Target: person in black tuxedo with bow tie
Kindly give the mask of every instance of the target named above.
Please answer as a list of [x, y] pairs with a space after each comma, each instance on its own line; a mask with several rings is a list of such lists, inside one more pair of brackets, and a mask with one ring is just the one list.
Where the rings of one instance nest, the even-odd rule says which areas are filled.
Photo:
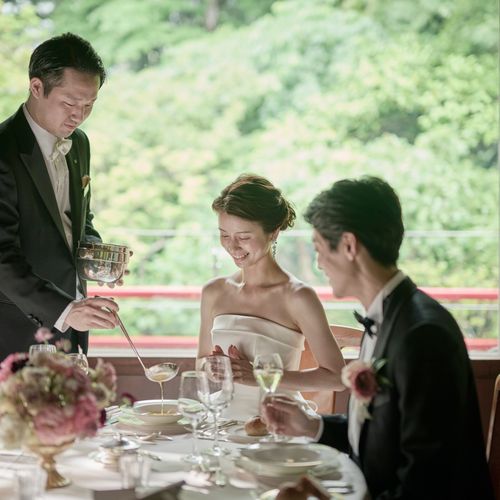
[[93, 227], [90, 209], [89, 169], [90, 153], [88, 138], [78, 127], [89, 115], [105, 78], [105, 72], [101, 59], [88, 42], [74, 34], [66, 33], [43, 42], [32, 53], [29, 65], [29, 97], [15, 114], [0, 124], [0, 361], [15, 351], [24, 351], [35, 342], [34, 333], [39, 326], [47, 327], [56, 333], [54, 340], [63, 336], [70, 339], [73, 352], [79, 348], [87, 352], [88, 328], [112, 328], [117, 324], [113, 312], [119, 309], [114, 301], [102, 298], [85, 298], [85, 283], [78, 280], [76, 270], [76, 251], [79, 241], [100, 241], [100, 236]]
[[[404, 231], [400, 202], [394, 190], [380, 178], [366, 177], [359, 180], [341, 180], [317, 196], [309, 205], [304, 218], [313, 226], [313, 238], [319, 268], [327, 275], [335, 297], [355, 296], [366, 310], [366, 318], [359, 317], [365, 327], [359, 361], [343, 370], [343, 382], [358, 389], [351, 392], [348, 415], [310, 416], [294, 402], [284, 397], [268, 398], [263, 405], [263, 417], [276, 432], [291, 435], [306, 435], [346, 452], [358, 463], [365, 477], [372, 499], [494, 499], [487, 464], [474, 378], [462, 334], [451, 314], [437, 302], [417, 288], [413, 282], [398, 269], [397, 262]], [[370, 393], [368, 380], [354, 376], [371, 366], [378, 366], [378, 389]], [[293, 488], [283, 492], [282, 498], [293, 497]]]

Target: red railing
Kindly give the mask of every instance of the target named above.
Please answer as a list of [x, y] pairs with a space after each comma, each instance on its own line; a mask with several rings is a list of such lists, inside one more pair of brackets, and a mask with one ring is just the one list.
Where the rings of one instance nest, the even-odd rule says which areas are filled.
[[[93, 286], [88, 287], [88, 296], [98, 295], [103, 297], [147, 299], [155, 298], [200, 301], [202, 286], [153, 286], [128, 286], [112, 288]], [[459, 288], [421, 287], [421, 289], [437, 300], [441, 301], [456, 302], [467, 300], [473, 300], [483, 302], [493, 302], [498, 300], [499, 291], [495, 288]], [[134, 336], [134, 342], [137, 347], [145, 349], [194, 349], [197, 344], [197, 337], [171, 336]], [[126, 340], [121, 336], [91, 336], [91, 346], [98, 348], [118, 348], [127, 346]], [[466, 338], [465, 341], [469, 349], [476, 350], [486, 350], [496, 347], [498, 343], [497, 339]], [[315, 290], [322, 301], [354, 302], [357, 300], [351, 297], [340, 299], [334, 298], [330, 287], [316, 287]]]
[[[200, 300], [202, 286], [167, 286], [153, 285], [151, 286], [130, 286], [116, 287], [112, 289], [108, 287], [90, 286], [88, 289], [88, 296], [97, 295], [105, 297], [124, 298], [160, 298], [194, 300]], [[459, 301], [467, 299], [473, 299], [481, 301], [498, 301], [498, 289], [494, 288], [453, 288], [431, 287], [421, 287], [422, 290], [437, 300]], [[315, 287], [316, 292], [322, 301], [330, 301], [349, 302], [356, 301], [356, 299], [349, 297], [341, 299], [334, 298], [330, 287]]]

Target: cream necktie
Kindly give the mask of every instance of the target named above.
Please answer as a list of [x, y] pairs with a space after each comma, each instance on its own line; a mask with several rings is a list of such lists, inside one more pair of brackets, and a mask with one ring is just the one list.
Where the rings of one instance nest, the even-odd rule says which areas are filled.
[[53, 151], [51, 155], [51, 159], [54, 163], [60, 155], [65, 156], [70, 150], [72, 146], [72, 140], [70, 139], [58, 139], [54, 145]]
[[72, 144], [72, 139], [58, 139], [54, 145], [53, 151], [50, 156], [55, 172], [55, 177], [53, 186], [56, 200], [63, 224], [64, 230], [69, 248], [72, 249], [72, 227], [71, 218], [67, 215], [71, 212], [69, 196], [69, 176], [68, 167], [65, 156], [70, 151]]

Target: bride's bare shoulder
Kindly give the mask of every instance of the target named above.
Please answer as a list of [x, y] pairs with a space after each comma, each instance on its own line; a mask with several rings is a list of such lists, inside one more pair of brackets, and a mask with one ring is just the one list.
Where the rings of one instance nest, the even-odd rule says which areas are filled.
[[202, 289], [202, 295], [217, 295], [226, 291], [231, 288], [234, 288], [236, 282], [236, 278], [233, 274], [232, 276], [226, 276], [216, 277], [212, 279], [205, 284]]
[[313, 287], [305, 283], [289, 273], [289, 280], [287, 288], [288, 290], [289, 299], [294, 302], [299, 301], [308, 300], [306, 301], [315, 300], [319, 299]]

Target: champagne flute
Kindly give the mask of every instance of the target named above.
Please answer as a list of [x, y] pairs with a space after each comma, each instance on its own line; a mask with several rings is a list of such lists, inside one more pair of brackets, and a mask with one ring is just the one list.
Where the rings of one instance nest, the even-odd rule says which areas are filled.
[[[253, 362], [253, 373], [257, 382], [263, 391], [265, 396], [274, 394], [280, 382], [283, 375], [283, 364], [280, 355], [276, 353], [269, 353], [256, 355]], [[279, 441], [279, 437], [276, 433], [272, 433], [271, 441]]]
[[29, 347], [29, 358], [33, 358], [34, 357], [38, 354], [43, 352], [48, 353], [56, 353], [57, 351], [56, 346], [52, 344], [34, 344]]
[[200, 379], [200, 394], [202, 402], [213, 416], [214, 430], [214, 445], [209, 453], [215, 456], [219, 457], [226, 452], [219, 444], [219, 438], [218, 419], [223, 409], [227, 408], [232, 400], [234, 388], [233, 383], [233, 378], [230, 360], [227, 356], [217, 355], [213, 355], [199, 359], [197, 363], [198, 370], [205, 373], [206, 377]]
[[181, 376], [180, 386], [177, 406], [180, 414], [181, 414], [190, 421], [192, 429], [193, 440], [192, 441], [192, 453], [183, 459], [190, 463], [201, 466], [206, 461], [199, 452], [198, 443], [198, 436], [197, 429], [198, 425], [206, 416], [206, 406], [201, 402], [200, 389], [202, 385], [202, 380], [206, 379], [206, 373], [194, 371], [184, 371]]
[[88, 374], [89, 370], [89, 365], [88, 360], [85, 354], [81, 352], [77, 353], [71, 353], [67, 354], [68, 358], [72, 361], [75, 366], [77, 366], [83, 370], [85, 374]]

